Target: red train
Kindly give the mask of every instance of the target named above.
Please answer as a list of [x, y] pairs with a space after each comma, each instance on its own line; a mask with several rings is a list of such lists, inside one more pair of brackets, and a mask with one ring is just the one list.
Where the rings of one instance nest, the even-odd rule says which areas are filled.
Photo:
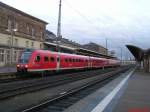
[[119, 66], [119, 61], [114, 59], [110, 59], [94, 57], [80, 55], [72, 54], [62, 53], [49, 51], [47, 50], [29, 50], [31, 51], [26, 51], [22, 52], [22, 53], [18, 61], [17, 67], [17, 71], [20, 72], [38, 72], [58, 70], [76, 69], [93, 68], [99, 68], [106, 67]]

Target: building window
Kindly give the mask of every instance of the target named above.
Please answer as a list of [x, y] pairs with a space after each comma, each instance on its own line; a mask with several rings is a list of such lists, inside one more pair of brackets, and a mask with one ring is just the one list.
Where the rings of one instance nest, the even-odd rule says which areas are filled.
[[11, 37], [9, 37], [7, 41], [7, 43], [10, 47], [11, 43]]
[[18, 23], [19, 22], [15, 21], [15, 29], [18, 30]]
[[6, 50], [6, 62], [7, 64], [10, 63], [10, 50]]
[[11, 28], [12, 22], [9, 18], [8, 20], [8, 30], [11, 30], [12, 26]]
[[0, 62], [4, 62], [4, 49], [0, 49]]
[[27, 28], [27, 34], [29, 34], [29, 31], [30, 29], [28, 24], [26, 28]]
[[34, 42], [31, 42], [31, 47], [34, 48]]
[[35, 30], [32, 26], [32, 36], [34, 39], [35, 34]]
[[14, 43], [15, 46], [18, 46], [18, 39], [15, 38]]
[[41, 40], [43, 40], [43, 32], [41, 30], [40, 34], [41, 36]]
[[29, 41], [26, 41], [26, 46], [28, 49], [29, 45]]
[[42, 44], [40, 44], [40, 49], [42, 49]]
[[17, 58], [17, 51], [14, 51], [14, 55], [13, 59], [14, 57], [14, 62], [16, 62]]

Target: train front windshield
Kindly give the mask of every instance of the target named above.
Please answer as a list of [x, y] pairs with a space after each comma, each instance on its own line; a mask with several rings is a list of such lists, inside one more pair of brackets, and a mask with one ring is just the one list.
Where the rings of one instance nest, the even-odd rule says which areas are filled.
[[31, 52], [23, 52], [19, 60], [19, 63], [28, 63], [30, 56], [31, 56]]

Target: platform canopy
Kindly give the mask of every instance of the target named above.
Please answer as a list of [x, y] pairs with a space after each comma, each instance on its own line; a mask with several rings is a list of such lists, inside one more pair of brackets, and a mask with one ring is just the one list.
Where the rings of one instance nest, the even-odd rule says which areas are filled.
[[126, 45], [129, 50], [133, 55], [137, 61], [141, 61], [146, 57], [150, 56], [150, 49], [144, 50], [136, 46], [130, 45]]
[[140, 48], [132, 45], [126, 45], [126, 46], [133, 55], [137, 61], [142, 61], [144, 55], [144, 51]]
[[150, 54], [150, 48], [146, 50], [145, 53], [148, 57]]

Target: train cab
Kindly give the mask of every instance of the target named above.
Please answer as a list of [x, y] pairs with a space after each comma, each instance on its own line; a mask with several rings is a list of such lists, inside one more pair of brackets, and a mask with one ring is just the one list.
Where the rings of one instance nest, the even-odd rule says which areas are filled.
[[29, 66], [29, 62], [32, 55], [32, 51], [23, 51], [20, 56], [20, 57], [16, 66], [17, 68], [17, 72], [27, 72], [27, 70]]

